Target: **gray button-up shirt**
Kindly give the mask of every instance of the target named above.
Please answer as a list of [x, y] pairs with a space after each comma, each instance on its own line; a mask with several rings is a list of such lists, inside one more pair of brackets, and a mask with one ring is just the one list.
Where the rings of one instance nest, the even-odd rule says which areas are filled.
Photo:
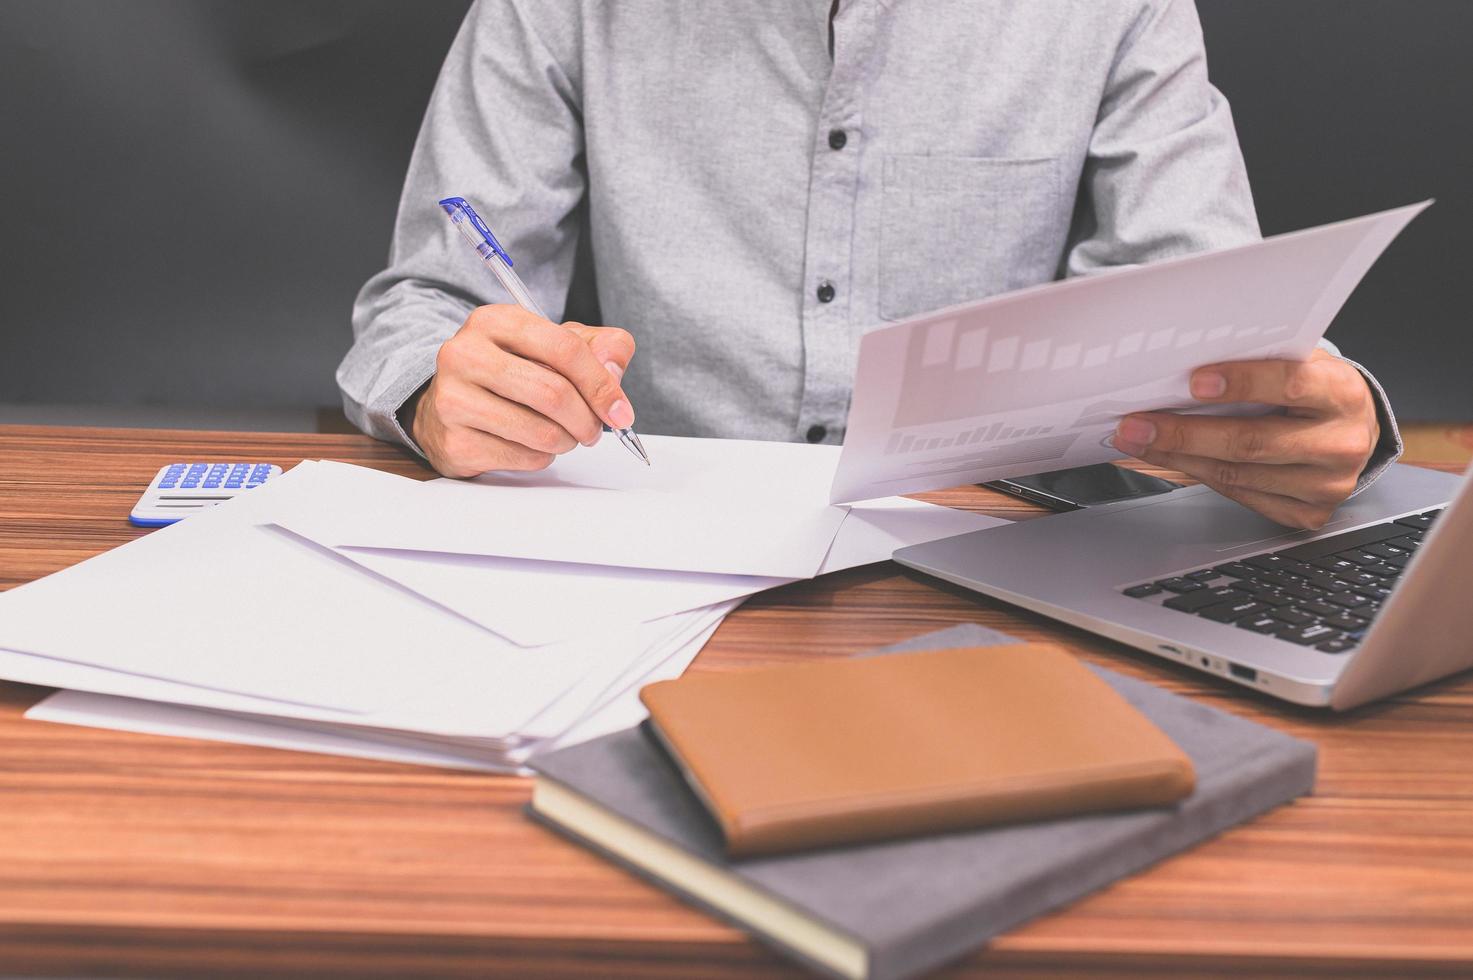
[[[435, 205], [440, 197], [463, 194], [482, 212], [543, 307], [556, 320], [564, 309], [580, 235], [589, 239], [603, 321], [632, 331], [639, 348], [625, 381], [643, 433], [841, 442], [859, 334], [880, 322], [1065, 276], [1255, 240], [1259, 231], [1229, 106], [1209, 82], [1197, 12], [1191, 0], [843, 0], [831, 22], [829, 0], [754, 0], [727, 4], [668, 0], [478, 0], [447, 57], [412, 157], [387, 268], [366, 284], [353, 311], [355, 342], [337, 374], [350, 418], [372, 435], [409, 442], [395, 412], [433, 373], [435, 352], [476, 305], [510, 301]], [[1385, 459], [1399, 447], [1382, 399]]]

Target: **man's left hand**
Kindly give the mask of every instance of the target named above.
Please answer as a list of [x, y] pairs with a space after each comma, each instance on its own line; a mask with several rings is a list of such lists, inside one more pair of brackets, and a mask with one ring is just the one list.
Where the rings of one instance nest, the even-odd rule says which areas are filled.
[[1381, 436], [1374, 399], [1367, 382], [1353, 365], [1320, 349], [1304, 362], [1274, 360], [1225, 363], [1198, 369], [1191, 378], [1191, 395], [1206, 404], [1248, 402], [1283, 408], [1283, 412], [1255, 417], [1227, 417], [1145, 413], [1124, 417], [1117, 427], [1114, 444], [1121, 452], [1198, 479], [1218, 492], [1287, 527], [1319, 529], [1354, 489]]

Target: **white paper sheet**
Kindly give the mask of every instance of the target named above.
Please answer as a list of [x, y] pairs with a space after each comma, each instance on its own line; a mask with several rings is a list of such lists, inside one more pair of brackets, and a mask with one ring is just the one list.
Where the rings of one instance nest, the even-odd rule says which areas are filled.
[[[750, 576], [729, 576], [486, 557], [340, 547], [341, 555], [525, 647], [567, 639], [589, 622], [646, 621], [748, 595], [783, 584], [791, 579]], [[825, 573], [888, 559], [896, 549], [1005, 523], [998, 519], [899, 497], [857, 505], [846, 517], [818, 571]]]
[[200, 739], [437, 767], [502, 772], [510, 768], [472, 752], [458, 753], [442, 747], [416, 747], [372, 739], [356, 732], [341, 733], [306, 729], [287, 722], [274, 722], [262, 716], [241, 715], [180, 705], [79, 691], [59, 691], [26, 711], [26, 719], [165, 736]]
[[556, 750], [639, 724], [648, 715], [639, 697], [640, 690], [649, 684], [681, 676], [719, 626], [719, 622], [708, 626], [697, 639], [655, 666], [634, 678], [619, 692], [564, 732], [539, 744], [534, 752], [524, 754], [515, 752], [510, 757], [527, 763], [536, 755]]
[[649, 642], [639, 656], [595, 658], [598, 669], [587, 671], [586, 678], [563, 696], [518, 726], [516, 741], [523, 743], [557, 737], [598, 709], [642, 675], [661, 663], [687, 652], [685, 664], [698, 652], [727, 615], [740, 604], [741, 599], [734, 599], [660, 619], [644, 625], [641, 629], [659, 637], [658, 642]]
[[[635, 568], [803, 579], [816, 574], [845, 514], [827, 501], [839, 450], [835, 446], [651, 436], [642, 438], [654, 465], [640, 466], [614, 438], [560, 456], [547, 470], [530, 474], [489, 474], [472, 481], [405, 482], [387, 490], [378, 479], [374, 493], [343, 500], [336, 510], [305, 509], [278, 521], [287, 528], [326, 545], [502, 557]], [[325, 462], [323, 467], [358, 469]]]
[[621, 677], [618, 685], [555, 739], [549, 738], [510, 750], [498, 750], [475, 744], [396, 733], [375, 733], [356, 726], [333, 726], [80, 691], [59, 691], [27, 710], [27, 719], [167, 736], [192, 738], [412, 764], [481, 771], [526, 773], [524, 766], [535, 755], [637, 724], [645, 715], [637, 693], [645, 684], [680, 676], [721, 622], [719, 612], [679, 648], [634, 674]]
[[470, 739], [514, 745], [523, 740], [523, 732], [556, 734], [583, 714], [621, 673], [653, 649], [672, 653], [709, 622], [703, 609], [645, 624], [611, 626], [571, 642], [522, 651], [509, 667], [505, 658], [473, 657], [451, 676], [424, 680], [414, 675], [412, 658], [393, 695], [393, 702], [372, 711], [356, 712], [237, 694], [0, 648], [0, 677], [19, 682], [334, 726], [355, 725], [367, 730], [404, 731], [459, 740]]
[[584, 669], [578, 658], [626, 648], [632, 657], [645, 646], [636, 623], [587, 624], [601, 633], [602, 644], [576, 644], [556, 652], [524, 650], [388, 581], [371, 575], [311, 543], [256, 524], [298, 495], [331, 500], [341, 491], [330, 468], [306, 464], [243, 496], [0, 597], [0, 648], [146, 679], [186, 686], [196, 697], [228, 702], [241, 695], [330, 712], [374, 712], [461, 678], [472, 678], [489, 692], [483, 700], [488, 712], [510, 712], [525, 703], [544, 703], [573, 683]]
[[1108, 442], [1121, 415], [1144, 410], [1201, 410], [1188, 391], [1193, 368], [1225, 360], [1307, 357], [1361, 278], [1405, 225], [1431, 202], [1424, 203], [1234, 248], [1040, 286], [876, 328], [862, 338], [843, 450], [829, 499], [844, 502], [992, 480], [1120, 458]]

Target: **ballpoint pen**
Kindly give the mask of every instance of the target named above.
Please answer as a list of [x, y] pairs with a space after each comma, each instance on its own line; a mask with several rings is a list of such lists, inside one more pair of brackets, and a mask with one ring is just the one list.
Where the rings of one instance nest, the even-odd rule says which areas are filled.
[[[545, 319], [547, 317], [512, 267], [512, 260], [498, 242], [489, 228], [464, 197], [449, 197], [438, 202], [463, 236], [472, 245], [506, 290], [523, 309]], [[622, 444], [646, 465], [650, 465], [650, 459], [637, 435], [631, 427], [614, 430]]]

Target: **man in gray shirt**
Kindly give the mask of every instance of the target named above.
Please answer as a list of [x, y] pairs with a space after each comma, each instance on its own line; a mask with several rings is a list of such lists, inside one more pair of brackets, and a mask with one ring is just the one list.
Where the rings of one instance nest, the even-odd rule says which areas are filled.
[[[779, 0], [726, 5], [675, 0], [478, 0], [447, 57], [413, 154], [387, 268], [366, 284], [354, 308], [355, 342], [337, 373], [350, 417], [369, 434], [407, 442], [446, 475], [544, 467], [559, 453], [596, 440], [605, 422], [650, 433], [840, 443], [859, 334], [874, 324], [1056, 278], [1252, 241], [1260, 234], [1228, 105], [1210, 83], [1193, 0]], [[1255, 400], [1284, 410], [1251, 420], [1147, 414], [1123, 420], [1116, 436], [1121, 451], [1186, 472], [1285, 525], [1317, 526], [1400, 452], [1393, 420], [1373, 379], [1328, 349], [1307, 363], [1242, 363], [1199, 370], [1192, 391], [1205, 402]], [[593, 255], [601, 317], [625, 330], [544, 321], [508, 304], [435, 203], [461, 193], [477, 204], [552, 321], [561, 320], [581, 235]]]

